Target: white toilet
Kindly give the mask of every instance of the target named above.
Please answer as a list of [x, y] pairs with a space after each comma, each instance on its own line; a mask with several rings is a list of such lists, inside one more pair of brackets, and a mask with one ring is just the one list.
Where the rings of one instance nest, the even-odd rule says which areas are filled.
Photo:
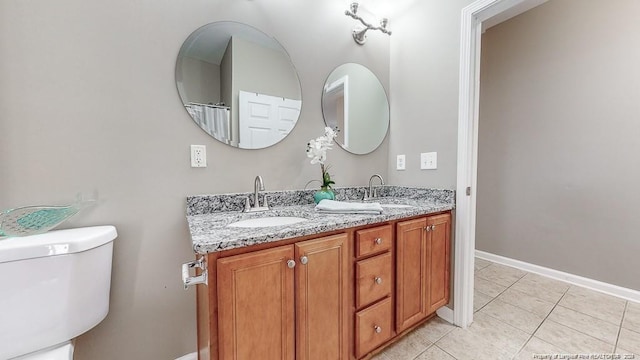
[[103, 320], [108, 312], [112, 261], [113, 241], [118, 235], [114, 226], [98, 226], [92, 227], [53, 231], [38, 235], [0, 239], [0, 359], [41, 360], [68, 360], [73, 358], [73, 345], [71, 340], [91, 329]]

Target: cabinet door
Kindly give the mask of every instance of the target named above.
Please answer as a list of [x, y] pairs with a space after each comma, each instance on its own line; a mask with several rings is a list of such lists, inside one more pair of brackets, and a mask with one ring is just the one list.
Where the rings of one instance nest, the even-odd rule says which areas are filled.
[[401, 222], [397, 223], [396, 249], [396, 328], [399, 333], [427, 316], [427, 288], [428, 284], [426, 270], [427, 245], [426, 238], [426, 218]]
[[324, 360], [329, 359], [344, 360], [348, 359], [349, 353], [349, 267], [348, 236], [343, 234], [306, 241], [296, 244], [296, 279], [296, 306], [297, 360]]
[[217, 263], [218, 310], [219, 328], [219, 359], [248, 360], [262, 359], [267, 360], [291, 360], [295, 359], [294, 310], [294, 270], [287, 266], [287, 261], [293, 259], [294, 253], [293, 246], [285, 246], [219, 259]]
[[451, 214], [443, 214], [427, 218], [427, 225], [430, 230], [427, 237], [428, 258], [427, 265], [428, 285], [429, 293], [427, 297], [429, 302], [427, 313], [432, 313], [449, 302], [450, 276], [450, 240], [451, 218]]

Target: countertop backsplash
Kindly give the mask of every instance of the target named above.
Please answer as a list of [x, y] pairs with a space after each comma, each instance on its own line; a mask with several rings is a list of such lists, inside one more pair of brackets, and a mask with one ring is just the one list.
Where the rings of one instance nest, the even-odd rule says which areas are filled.
[[[253, 192], [201, 195], [187, 196], [186, 216], [207, 214], [217, 212], [243, 211], [247, 196], [253, 203]], [[455, 204], [455, 191], [448, 190], [395, 186], [391, 185], [380, 186], [376, 186], [379, 197], [387, 197], [428, 200], [436, 203]], [[313, 195], [316, 191], [315, 189], [305, 190], [261, 191], [258, 197], [262, 205], [263, 196], [267, 196], [269, 206], [276, 207], [294, 205], [304, 205], [313, 204]], [[337, 201], [353, 201], [362, 200], [367, 186], [355, 187], [333, 188]]]

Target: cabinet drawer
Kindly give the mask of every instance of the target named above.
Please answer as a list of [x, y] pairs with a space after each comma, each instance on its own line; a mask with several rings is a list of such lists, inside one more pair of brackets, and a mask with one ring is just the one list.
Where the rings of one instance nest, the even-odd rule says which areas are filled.
[[390, 249], [392, 244], [392, 225], [386, 225], [369, 229], [360, 230], [356, 232], [356, 257], [361, 257], [386, 251]]
[[355, 349], [357, 359], [361, 357], [390, 339], [392, 332], [392, 305], [391, 298], [388, 298], [357, 313], [356, 314], [356, 340]]
[[358, 309], [383, 298], [391, 294], [393, 278], [392, 265], [392, 255], [388, 252], [368, 259], [356, 262], [356, 308]]

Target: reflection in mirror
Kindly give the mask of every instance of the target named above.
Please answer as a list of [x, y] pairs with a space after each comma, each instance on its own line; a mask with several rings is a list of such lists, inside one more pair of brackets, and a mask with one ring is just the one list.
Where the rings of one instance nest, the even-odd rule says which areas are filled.
[[322, 98], [322, 107], [324, 119], [327, 126], [340, 129], [336, 141], [343, 149], [355, 154], [366, 154], [372, 152], [381, 144], [385, 137], [389, 126], [389, 105], [386, 94], [382, 85], [374, 73], [364, 66], [356, 63], [346, 63], [335, 68], [325, 82]]
[[297, 122], [302, 104], [300, 83], [294, 67], [286, 51], [277, 40], [250, 26], [235, 22], [214, 22], [197, 29], [186, 39], [179, 52], [176, 65], [176, 83], [179, 95], [188, 113], [201, 128], [216, 139], [228, 145], [244, 149], [258, 149], [270, 146], [280, 141], [289, 134]]

